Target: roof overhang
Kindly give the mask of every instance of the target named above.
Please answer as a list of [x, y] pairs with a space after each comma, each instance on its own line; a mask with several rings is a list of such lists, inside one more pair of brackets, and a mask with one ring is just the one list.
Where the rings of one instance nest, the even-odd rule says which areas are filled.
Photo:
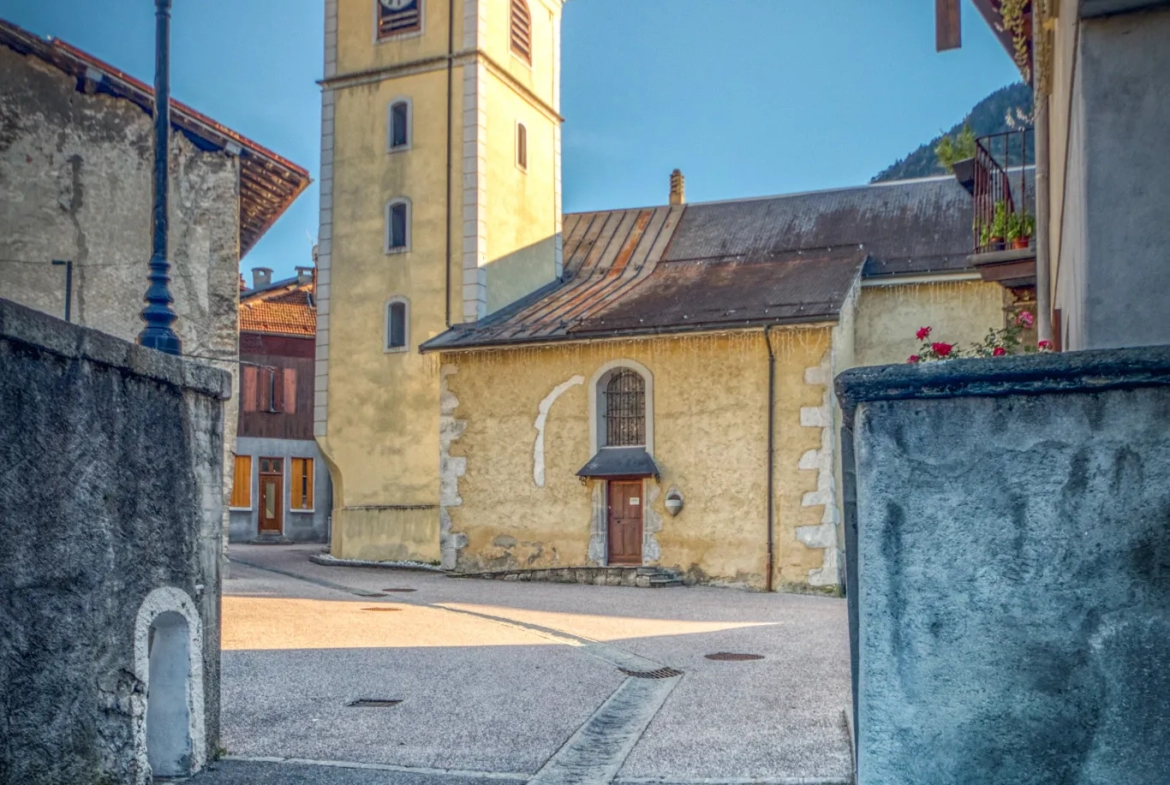
[[643, 447], [604, 447], [576, 474], [582, 478], [604, 479], [648, 477], [658, 477], [660, 473], [656, 463]]
[[1170, 0], [1080, 0], [1079, 9], [1081, 18], [1089, 18], [1142, 11], [1170, 6]]
[[[171, 99], [171, 124], [204, 150], [216, 150], [240, 157], [240, 190], [239, 223], [241, 259], [249, 251], [307, 187], [311, 181], [308, 171], [180, 102]], [[103, 93], [131, 101], [153, 116], [154, 90], [149, 85], [65, 42], [55, 39], [43, 39], [13, 24], [0, 20], [0, 43], [21, 54], [35, 56], [77, 79], [79, 88], [88, 92]]]

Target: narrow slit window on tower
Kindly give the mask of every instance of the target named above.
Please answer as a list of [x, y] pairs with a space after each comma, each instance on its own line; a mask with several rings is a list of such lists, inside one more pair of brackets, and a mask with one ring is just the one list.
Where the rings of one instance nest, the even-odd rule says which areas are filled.
[[518, 123], [516, 141], [517, 148], [516, 155], [516, 161], [519, 168], [526, 171], [528, 167], [528, 137], [526, 125], [522, 123]]
[[511, 24], [510, 28], [511, 40], [511, 50], [526, 62], [531, 63], [532, 59], [531, 30], [531, 15], [526, 0], [511, 0]]
[[392, 300], [387, 304], [386, 315], [386, 351], [403, 351], [407, 349], [408, 343], [408, 303], [403, 299], [397, 298]]
[[388, 148], [391, 152], [408, 149], [411, 145], [411, 102], [405, 98], [394, 101], [390, 106], [389, 115], [389, 125]]
[[402, 35], [420, 32], [422, 27], [422, 6], [423, 0], [375, 0], [377, 20], [376, 37], [378, 41]]
[[386, 211], [386, 253], [392, 253], [401, 252], [409, 250], [410, 238], [410, 202], [405, 199], [396, 199], [387, 204]]

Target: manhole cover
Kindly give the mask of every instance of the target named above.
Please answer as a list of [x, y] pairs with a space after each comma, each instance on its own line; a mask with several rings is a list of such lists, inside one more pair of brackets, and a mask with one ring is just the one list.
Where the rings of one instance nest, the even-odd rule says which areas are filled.
[[401, 610], [400, 608], [390, 607], [368, 607], [360, 609], [364, 611], [383, 612], [397, 612]]
[[392, 593], [407, 593], [414, 592], [417, 590], [412, 588], [387, 588], [382, 591]]
[[395, 706], [401, 703], [403, 699], [379, 699], [361, 698], [353, 701], [348, 704], [349, 707], [376, 708], [386, 708]]
[[764, 659], [763, 655], [740, 653], [719, 652], [711, 654], [705, 655], [706, 659], [717, 661], [743, 661], [760, 660]]
[[623, 668], [619, 668], [620, 671], [628, 676], [635, 678], [650, 679], [661, 679], [670, 678], [682, 675], [682, 672], [672, 668], [666, 667], [650, 671], [634, 671]]
[[352, 592], [356, 596], [367, 598], [378, 598], [386, 596], [384, 593], [372, 592]]

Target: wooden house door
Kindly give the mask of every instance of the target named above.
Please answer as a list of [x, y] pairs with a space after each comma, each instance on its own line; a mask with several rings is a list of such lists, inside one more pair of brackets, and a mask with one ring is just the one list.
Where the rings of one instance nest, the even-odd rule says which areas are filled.
[[260, 458], [260, 471], [259, 476], [260, 496], [258, 529], [260, 533], [273, 534], [282, 534], [283, 502], [283, 473], [284, 462], [283, 458]]
[[641, 565], [643, 560], [642, 553], [643, 525], [642, 489], [643, 485], [642, 480], [610, 480], [608, 486], [608, 565]]

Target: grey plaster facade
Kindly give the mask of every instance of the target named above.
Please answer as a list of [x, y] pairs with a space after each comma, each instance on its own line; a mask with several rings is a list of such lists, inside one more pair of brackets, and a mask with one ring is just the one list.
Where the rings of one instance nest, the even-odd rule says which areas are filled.
[[1051, 108], [1056, 136], [1053, 187], [1054, 252], [1053, 303], [1064, 315], [1054, 329], [1062, 333], [1065, 348], [1084, 349], [1170, 344], [1170, 318], [1165, 303], [1170, 290], [1170, 265], [1165, 264], [1170, 241], [1170, 172], [1164, 163], [1170, 152], [1170, 78], [1170, 9], [1165, 3], [1106, 0], [1083, 1], [1078, 22], [1074, 8], [1060, 18], [1057, 30], [1058, 91]]
[[[260, 458], [282, 458], [284, 463], [283, 506], [283, 537], [294, 542], [328, 542], [332, 504], [329, 472], [315, 441], [248, 437], [238, 437], [236, 454], [252, 456], [251, 507], [247, 509], [230, 508], [230, 541], [235, 542], [246, 542], [259, 536], [258, 509], [260, 496], [258, 467]], [[312, 511], [293, 510], [291, 506], [292, 485], [290, 472], [291, 458], [313, 458], [314, 476], [314, 507]]]
[[[52, 260], [73, 261], [72, 322], [133, 342], [141, 331], [147, 268], [151, 252], [151, 216], [153, 148], [151, 116], [134, 102], [106, 94], [79, 92], [76, 80], [47, 62], [0, 45], [0, 296], [61, 318], [65, 312], [65, 268], [50, 265]], [[222, 360], [213, 364], [229, 373], [236, 390], [240, 233], [239, 158], [221, 151], [203, 151], [182, 133], [173, 133], [171, 144], [169, 260], [172, 264], [170, 288], [179, 319], [174, 326], [186, 355]], [[237, 412], [230, 406], [224, 412], [226, 459], [234, 446]]]
[[[229, 375], [206, 365], [170, 357], [0, 299], [0, 589], [0, 785], [142, 785], [167, 764], [196, 769], [215, 754], [219, 736], [219, 616], [224, 402], [232, 392]], [[159, 703], [159, 694], [176, 697]]]
[[859, 785], [1011, 785], [1060, 783], [1162, 785], [1170, 772], [1170, 429], [1170, 347], [856, 369], [838, 376], [837, 389], [846, 415], [845, 490]]

